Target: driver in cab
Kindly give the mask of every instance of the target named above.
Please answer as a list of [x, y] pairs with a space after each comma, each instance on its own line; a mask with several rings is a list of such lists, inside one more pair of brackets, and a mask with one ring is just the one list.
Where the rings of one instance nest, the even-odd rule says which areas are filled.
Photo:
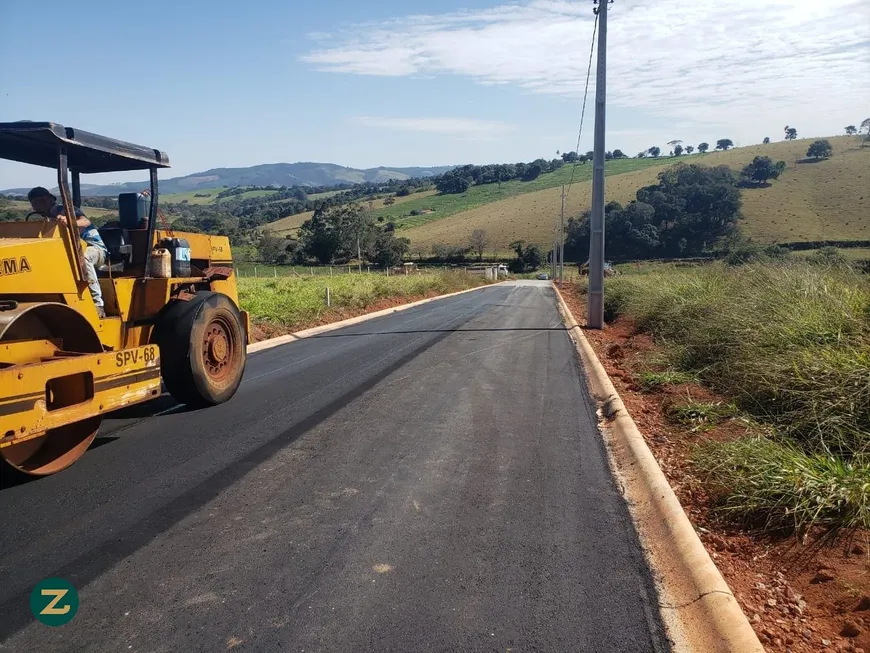
[[[84, 214], [79, 207], [74, 207], [76, 222], [80, 232], [80, 237], [87, 243], [84, 255], [88, 286], [99, 316], [102, 318], [106, 317], [102, 294], [97, 275], [96, 268], [105, 263], [108, 257], [107, 249], [98, 231]], [[56, 197], [43, 187], [34, 187], [28, 194], [28, 199], [34, 212], [38, 213], [46, 218], [57, 220], [61, 224], [65, 225], [67, 221], [63, 205], [57, 203]]]

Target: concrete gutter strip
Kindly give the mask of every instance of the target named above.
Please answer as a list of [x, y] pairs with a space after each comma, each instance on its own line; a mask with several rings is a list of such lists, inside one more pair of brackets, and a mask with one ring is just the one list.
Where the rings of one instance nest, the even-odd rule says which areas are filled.
[[764, 653], [764, 649], [727, 584], [702, 543], [660, 467], [558, 289], [554, 286], [565, 323], [576, 346], [586, 373], [589, 390], [599, 405], [602, 427], [614, 473], [620, 483], [654, 575], [660, 596], [660, 610], [675, 652], [732, 653]]
[[338, 329], [419, 306], [430, 302], [455, 296], [498, 285], [502, 282], [487, 284], [464, 290], [416, 301], [410, 303], [373, 312], [336, 322], [273, 338], [249, 344], [246, 349], [249, 354], [283, 345], [302, 339]]

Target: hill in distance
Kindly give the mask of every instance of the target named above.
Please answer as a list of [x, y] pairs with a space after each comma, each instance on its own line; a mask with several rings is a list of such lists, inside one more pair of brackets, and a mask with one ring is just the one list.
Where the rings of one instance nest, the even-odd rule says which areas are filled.
[[[620, 170], [616, 161], [608, 162], [605, 189], [606, 201], [630, 202], [641, 187], [654, 183], [664, 166], [680, 163], [695, 163], [707, 166], [726, 165], [738, 172], [757, 155], [786, 161], [787, 167], [782, 176], [768, 187], [741, 190], [743, 218], [737, 224], [742, 234], [760, 243], [837, 240], [870, 240], [870, 193], [866, 190], [870, 176], [870, 147], [862, 147], [859, 137], [827, 137], [833, 148], [833, 157], [815, 162], [807, 162], [804, 155], [814, 138], [754, 145], [718, 152], [659, 158], [653, 167]], [[510, 242], [520, 239], [549, 248], [560, 207], [560, 170], [541, 177], [538, 183], [553, 174], [552, 187], [494, 199], [482, 205], [471, 204], [467, 209], [439, 218], [438, 210], [421, 218], [399, 220], [401, 235], [410, 239], [413, 247], [427, 251], [434, 244], [465, 245], [474, 229], [483, 229], [488, 234], [492, 253], [508, 254]], [[591, 166], [580, 166], [566, 204], [566, 216], [576, 216], [591, 206]], [[433, 197], [427, 202], [435, 206]]]
[[[437, 175], [449, 170], [454, 166], [418, 167], [409, 167], [357, 169], [329, 163], [300, 162], [265, 164], [240, 168], [217, 168], [180, 177], [160, 179], [160, 192], [169, 194], [226, 187], [253, 186], [325, 186], [351, 183], [374, 182], [385, 182], [391, 179], [402, 180], [414, 177], [425, 177]], [[114, 196], [123, 192], [131, 192], [147, 188], [149, 182], [144, 181], [104, 185], [82, 184], [82, 194], [88, 196]], [[18, 188], [1, 191], [10, 194], [26, 194], [30, 188]]]

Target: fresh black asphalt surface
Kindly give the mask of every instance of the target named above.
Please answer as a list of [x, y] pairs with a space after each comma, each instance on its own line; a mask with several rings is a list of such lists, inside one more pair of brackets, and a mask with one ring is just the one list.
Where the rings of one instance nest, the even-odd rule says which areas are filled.
[[[105, 421], [97, 446], [61, 474], [0, 490], [0, 650], [28, 652], [363, 651], [665, 652], [669, 649], [660, 621], [655, 592], [625, 505], [613, 481], [571, 341], [561, 323], [549, 282], [519, 282], [463, 294], [250, 355], [243, 385], [230, 403], [189, 412], [165, 398]], [[70, 623], [54, 628], [36, 622], [27, 607], [31, 588], [45, 577], [65, 577], [79, 589], [80, 610]]]

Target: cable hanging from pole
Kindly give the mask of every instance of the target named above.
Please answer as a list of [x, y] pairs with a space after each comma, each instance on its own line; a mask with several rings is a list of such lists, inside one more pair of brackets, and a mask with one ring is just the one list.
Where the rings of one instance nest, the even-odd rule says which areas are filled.
[[594, 52], [596, 34], [598, 23], [598, 13], [596, 10], [590, 47], [590, 52], [587, 71], [580, 123], [575, 151], [575, 158], [573, 163], [571, 175], [565, 197], [566, 203], [570, 192], [570, 190], [574, 180], [575, 172], [579, 156], [579, 150], [586, 108], [593, 56]]

